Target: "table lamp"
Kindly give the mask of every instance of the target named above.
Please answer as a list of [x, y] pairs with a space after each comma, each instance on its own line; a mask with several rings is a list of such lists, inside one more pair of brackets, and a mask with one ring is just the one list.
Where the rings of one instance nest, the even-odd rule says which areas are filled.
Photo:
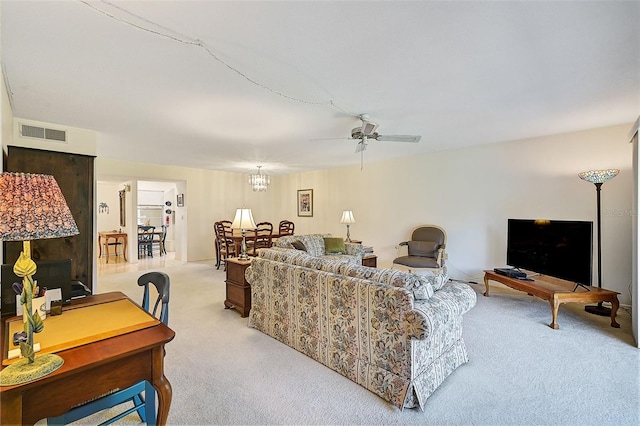
[[65, 237], [80, 234], [64, 197], [54, 177], [49, 175], [20, 173], [0, 173], [0, 180], [0, 241], [23, 241], [23, 250], [14, 266], [14, 273], [24, 279], [20, 302], [24, 307], [24, 330], [27, 335], [27, 342], [20, 342], [20, 352], [24, 358], [4, 368], [0, 373], [0, 386], [14, 385], [33, 381], [58, 369], [64, 362], [62, 358], [54, 354], [43, 354], [36, 357], [33, 346], [33, 334], [43, 331], [44, 324], [38, 312], [32, 312], [32, 299], [35, 291], [33, 277], [37, 269], [35, 263], [31, 258], [30, 240]]
[[240, 253], [239, 259], [244, 260], [248, 259], [246, 243], [246, 230], [251, 229], [255, 229], [256, 225], [252, 216], [251, 209], [237, 209], [235, 217], [231, 225], [232, 229], [240, 229], [242, 234], [241, 255]]
[[349, 228], [350, 224], [355, 223], [355, 220], [352, 211], [346, 210], [348, 211], [343, 211], [341, 221], [341, 223], [346, 224], [347, 228], [347, 237], [345, 241], [347, 242], [351, 242], [350, 236], [350, 232]]

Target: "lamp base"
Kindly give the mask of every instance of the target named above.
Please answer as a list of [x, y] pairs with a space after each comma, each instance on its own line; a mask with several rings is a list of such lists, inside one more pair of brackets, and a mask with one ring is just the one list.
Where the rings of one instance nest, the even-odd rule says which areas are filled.
[[607, 317], [611, 316], [611, 309], [602, 305], [602, 303], [597, 304], [599, 305], [591, 306], [585, 306], [585, 311], [589, 313], [601, 316], [607, 316]]
[[19, 361], [4, 368], [0, 373], [0, 386], [8, 386], [21, 384], [33, 381], [49, 374], [57, 370], [63, 365], [64, 361], [60, 356], [53, 354], [43, 354], [35, 357], [34, 362], [30, 364], [26, 358]]

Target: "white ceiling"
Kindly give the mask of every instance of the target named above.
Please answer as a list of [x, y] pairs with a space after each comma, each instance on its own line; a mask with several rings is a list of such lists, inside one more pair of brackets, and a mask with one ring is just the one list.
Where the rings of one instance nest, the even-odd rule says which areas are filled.
[[[379, 126], [379, 134], [422, 134], [419, 144], [370, 141], [364, 162], [632, 122], [640, 113], [640, 2], [536, 2], [385, 2], [101, 1], [2, 1], [2, 61], [11, 91], [14, 116], [98, 131], [98, 155], [102, 157], [238, 172], [253, 171], [258, 164], [269, 174], [282, 174], [360, 163], [360, 156], [354, 153], [357, 141], [345, 139], [359, 122], [355, 115], [367, 112]], [[339, 140], [309, 141], [316, 138], [345, 138]]]

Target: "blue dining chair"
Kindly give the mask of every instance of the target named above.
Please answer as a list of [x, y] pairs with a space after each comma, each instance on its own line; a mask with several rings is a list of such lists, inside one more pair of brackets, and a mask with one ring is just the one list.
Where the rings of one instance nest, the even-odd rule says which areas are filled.
[[138, 225], [138, 258], [144, 257], [148, 256], [153, 257], [153, 243], [155, 230], [155, 226], [144, 226]]
[[[155, 400], [155, 388], [147, 381], [141, 381], [126, 389], [120, 390], [72, 409], [61, 416], [47, 419], [47, 425], [65, 425], [96, 413], [103, 410], [108, 409], [132, 400], [134, 406], [106, 421], [101, 425], [111, 424], [136, 411], [143, 422], [149, 425], [155, 425], [157, 416]], [[144, 287], [142, 307], [166, 325], [168, 325], [170, 287], [170, 280], [168, 275], [162, 272], [148, 272], [139, 277], [137, 285]], [[153, 310], [150, 310], [150, 285], [154, 285], [158, 294], [153, 306]]]

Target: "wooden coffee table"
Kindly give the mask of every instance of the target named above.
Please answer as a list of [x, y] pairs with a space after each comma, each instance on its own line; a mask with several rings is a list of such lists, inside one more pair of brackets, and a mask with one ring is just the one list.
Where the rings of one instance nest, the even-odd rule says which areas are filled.
[[530, 295], [538, 297], [549, 302], [552, 310], [552, 321], [549, 326], [554, 329], [558, 329], [557, 316], [559, 306], [563, 303], [590, 303], [609, 302], [612, 304], [611, 315], [611, 327], [618, 328], [621, 326], [615, 320], [619, 304], [617, 296], [618, 292], [594, 287], [579, 287], [573, 292], [574, 285], [567, 281], [547, 276], [540, 275], [533, 280], [521, 280], [512, 278], [495, 273], [494, 271], [487, 270], [485, 271], [484, 281], [486, 289], [484, 296], [489, 297], [489, 281], [492, 280], [503, 284], [513, 289], [526, 292]]

